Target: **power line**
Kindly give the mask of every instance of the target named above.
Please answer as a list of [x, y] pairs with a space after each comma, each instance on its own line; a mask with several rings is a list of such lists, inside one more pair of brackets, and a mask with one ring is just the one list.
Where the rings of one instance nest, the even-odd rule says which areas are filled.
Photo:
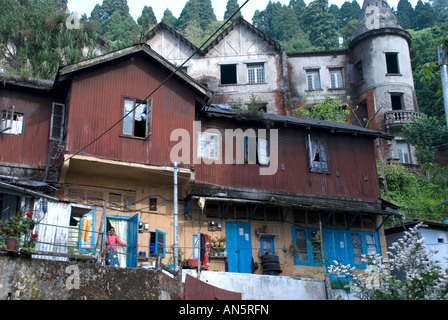
[[[147, 100], [167, 82], [195, 55], [212, 39], [213, 39], [218, 32], [247, 4], [250, 0], [246, 0], [239, 8], [239, 9], [234, 12], [231, 17], [228, 18], [216, 31], [191, 55], [179, 66], [163, 81], [146, 97], [143, 101]], [[136, 103], [136, 106], [117, 121], [100, 135], [85, 146], [63, 161], [63, 163], [69, 160], [79, 154], [100, 139], [109, 132], [122, 121], [130, 114], [134, 112], [142, 103]]]

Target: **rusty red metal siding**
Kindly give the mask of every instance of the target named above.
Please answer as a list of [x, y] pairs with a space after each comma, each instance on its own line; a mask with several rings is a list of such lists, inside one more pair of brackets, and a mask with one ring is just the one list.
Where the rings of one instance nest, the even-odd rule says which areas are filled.
[[[154, 62], [147, 56], [134, 55], [82, 71], [74, 79], [71, 87], [68, 119], [69, 123], [67, 139], [67, 152], [72, 154], [77, 152], [96, 139], [124, 116], [123, 97], [145, 99], [170, 73]], [[170, 150], [176, 144], [170, 141], [170, 135], [173, 130], [181, 128], [191, 131], [193, 126], [195, 107], [194, 93], [183, 83], [174, 76], [152, 95], [153, 100], [152, 123], [152, 133], [147, 140], [143, 139], [127, 138], [122, 136], [122, 121], [100, 139], [79, 154], [102, 158], [134, 163], [158, 165], [172, 165], [170, 159]]]
[[15, 107], [15, 112], [24, 114], [23, 135], [0, 134], [0, 162], [29, 165], [45, 166], [47, 155], [49, 151], [49, 136], [51, 112], [53, 102], [64, 103], [64, 100], [53, 96], [51, 92], [10, 85], [0, 87], [0, 110], [6, 109], [14, 105]]
[[[308, 130], [302, 127], [288, 125], [287, 127], [277, 126], [279, 137], [278, 169], [275, 175], [262, 177], [259, 173], [260, 165], [238, 164], [214, 164], [208, 165], [203, 163], [196, 165], [196, 183], [212, 184], [225, 186], [289, 192], [305, 195], [315, 195], [348, 198], [358, 200], [375, 202], [380, 198], [378, 177], [377, 177], [373, 138], [353, 135], [345, 133], [331, 133], [327, 130], [316, 131], [312, 129]], [[315, 134], [327, 141], [328, 148], [329, 173], [312, 173], [309, 169], [306, 141], [308, 133]], [[223, 138], [225, 129], [235, 129], [238, 125], [244, 131], [243, 122], [236, 123], [222, 118], [213, 118], [209, 120], [204, 119], [201, 125], [203, 130], [214, 127], [219, 128]], [[225, 149], [221, 148], [223, 163], [225, 158]], [[269, 129], [267, 136], [269, 141], [270, 137]], [[285, 170], [280, 170], [283, 163]]]

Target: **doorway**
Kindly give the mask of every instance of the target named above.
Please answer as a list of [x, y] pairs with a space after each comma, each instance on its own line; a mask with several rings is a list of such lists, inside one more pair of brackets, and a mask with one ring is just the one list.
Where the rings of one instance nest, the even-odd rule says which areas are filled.
[[241, 222], [226, 222], [226, 245], [228, 257], [227, 261], [228, 263], [228, 271], [238, 273], [252, 273], [251, 265], [252, 259], [251, 231], [250, 224]]
[[[111, 227], [115, 228], [115, 233], [124, 244], [131, 246], [128, 247], [117, 245], [118, 260], [120, 265], [120, 267], [137, 268], [137, 261], [138, 257], [137, 255], [138, 247], [137, 242], [138, 238], [139, 222], [139, 213], [131, 217], [113, 216], [106, 216], [105, 230], [106, 234]], [[104, 237], [104, 247], [106, 240]]]

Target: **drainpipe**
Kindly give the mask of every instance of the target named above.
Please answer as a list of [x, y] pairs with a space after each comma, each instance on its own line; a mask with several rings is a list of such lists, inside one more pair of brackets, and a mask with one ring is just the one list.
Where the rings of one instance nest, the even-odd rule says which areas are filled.
[[443, 46], [438, 46], [438, 64], [440, 68], [440, 70], [442, 86], [444, 105], [446, 118], [447, 126], [448, 128], [448, 78], [447, 65], [446, 52]]
[[173, 257], [174, 263], [174, 269], [177, 273], [178, 269], [178, 238], [178, 195], [177, 168], [177, 162], [175, 162], [174, 165], [174, 243], [173, 247], [174, 251]]

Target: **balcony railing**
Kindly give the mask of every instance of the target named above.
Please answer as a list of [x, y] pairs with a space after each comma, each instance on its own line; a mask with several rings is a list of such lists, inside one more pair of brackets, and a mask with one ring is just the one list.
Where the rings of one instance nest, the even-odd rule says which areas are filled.
[[420, 114], [420, 113], [414, 111], [396, 110], [395, 111], [391, 111], [385, 112], [385, 123], [387, 126], [394, 125], [402, 125], [408, 123], [412, 123], [416, 120], [417, 120]]

